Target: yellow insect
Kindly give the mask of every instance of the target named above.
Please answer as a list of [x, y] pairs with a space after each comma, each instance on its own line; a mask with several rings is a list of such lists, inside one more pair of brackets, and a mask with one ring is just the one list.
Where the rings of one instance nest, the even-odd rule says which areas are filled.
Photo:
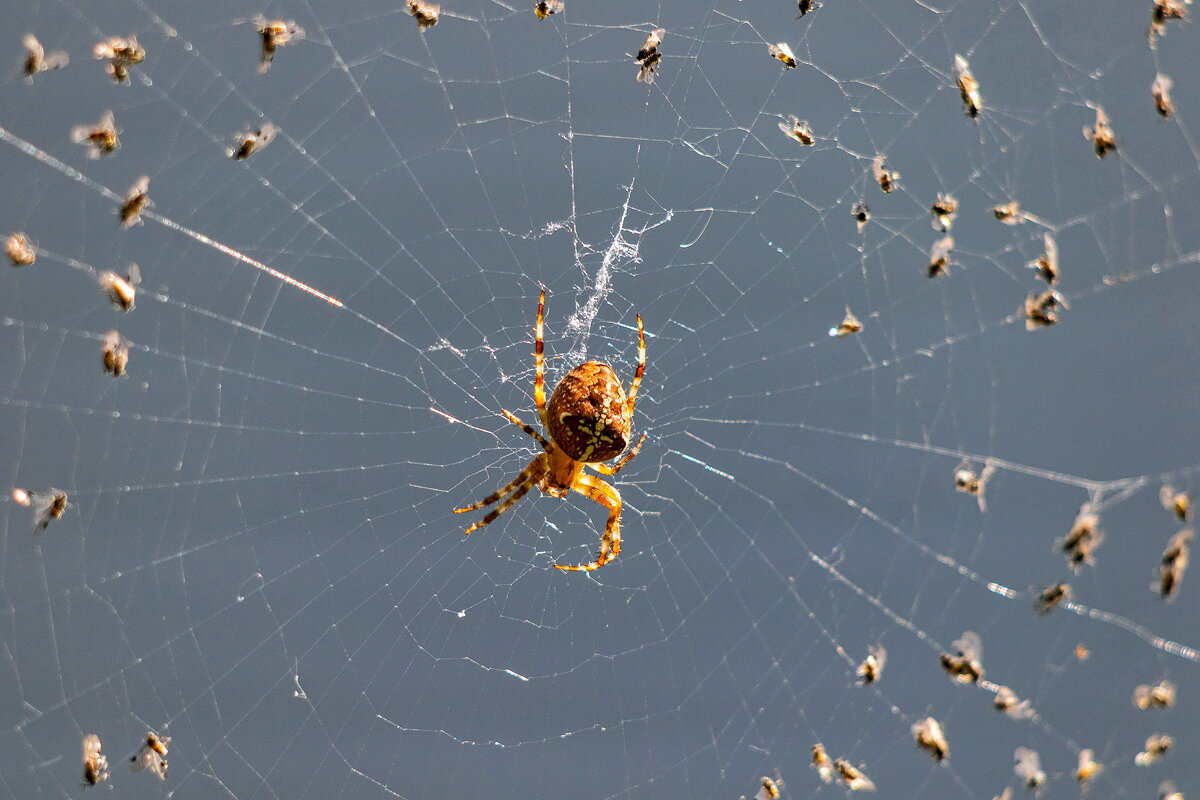
[[1176, 687], [1174, 683], [1168, 680], [1164, 680], [1152, 686], [1145, 684], [1137, 686], [1133, 692], [1132, 701], [1137, 709], [1144, 710], [1155, 708], [1169, 708], [1174, 704], [1176, 697]]
[[1190, 514], [1190, 497], [1186, 491], [1176, 491], [1171, 485], [1164, 485], [1160, 490], [1160, 501], [1164, 508], [1173, 512], [1180, 521], [1188, 521]]
[[544, 19], [549, 16], [558, 13], [562, 11], [564, 7], [564, 0], [538, 0], [534, 6], [534, 10], [535, 16], [539, 19]]
[[760, 787], [755, 796], [755, 800], [778, 800], [781, 796], [781, 790], [786, 786], [777, 768], [771, 776], [764, 776], [760, 778]]
[[25, 59], [22, 66], [22, 72], [27, 83], [32, 83], [33, 77], [40, 72], [54, 70], [67, 66], [69, 58], [66, 52], [56, 51], [48, 55], [45, 52], [43, 46], [34, 34], [28, 33], [21, 39], [26, 52]]
[[277, 49], [305, 36], [304, 30], [296, 25], [295, 20], [267, 20], [263, 15], [257, 15], [252, 20], [256, 27], [261, 39], [261, 52], [258, 73], [263, 74], [269, 69], [272, 63]]
[[14, 267], [32, 265], [36, 259], [36, 249], [23, 232], [17, 232], [10, 235], [6, 241], [5, 252]]
[[1006, 225], [1013, 225], [1018, 224], [1024, 221], [1024, 216], [1021, 212], [1019, 202], [1014, 200], [1010, 202], [993, 206], [992, 211], [997, 220]]
[[832, 779], [834, 767], [828, 755], [823, 743], [815, 743], [811, 748], [811, 758], [810, 765], [818, 771], [819, 776], [824, 783], [830, 783]]
[[875, 785], [860, 769], [844, 759], [839, 759], [833, 764], [839, 776], [851, 791], [875, 791]]
[[[555, 565], [558, 569], [590, 571], [601, 568], [620, 553], [621, 541], [619, 528], [622, 503], [618, 489], [583, 470], [588, 466], [602, 475], [615, 476], [636, 456], [647, 436], [645, 432], [627, 452], [637, 394], [647, 365], [643, 324], [638, 314], [638, 365], [627, 395], [611, 366], [592, 360], [571, 369], [554, 388], [548, 403], [545, 398], [543, 329], [545, 290], [540, 293], [535, 331], [535, 366], [534, 399], [546, 437], [505, 409], [503, 415], [537, 441], [545, 452], [539, 454], [510, 482], [475, 504], [453, 510], [457, 513], [471, 512], [500, 501], [498, 506], [463, 532], [467, 534], [492, 522], [535, 487], [552, 497], [565, 498], [570, 491], [578, 492], [604, 506], [610, 512], [595, 561], [580, 566]], [[616, 465], [601, 464], [624, 453]]]
[[125, 373], [129, 358], [129, 345], [122, 340], [120, 333], [114, 330], [108, 333], [103, 340], [102, 353], [102, 361], [105, 373], [115, 377], [122, 377]]
[[1013, 690], [1006, 686], [1001, 685], [997, 687], [993, 700], [993, 705], [996, 710], [1002, 711], [1010, 718], [1016, 720], [1022, 720], [1031, 718], [1036, 714], [1029, 699], [1020, 700]]
[[99, 276], [99, 283], [113, 304], [122, 311], [127, 312], [135, 308], [136, 291], [141, 281], [140, 270], [136, 263], [130, 263], [124, 278], [111, 271], [102, 272]]
[[1095, 760], [1093, 751], [1090, 749], [1083, 749], [1078, 753], [1077, 768], [1075, 774], [1075, 779], [1079, 782], [1082, 791], [1086, 791], [1090, 780], [1103, 771], [1103, 765]]
[[45, 530], [51, 521], [61, 519], [69, 506], [67, 493], [54, 487], [44, 493], [40, 492], [32, 492], [19, 488], [14, 488], [11, 493], [12, 500], [23, 507], [36, 506], [37, 510], [34, 528], [35, 533], [39, 533]]
[[939, 193], [936, 201], [932, 204], [930, 209], [932, 217], [931, 224], [935, 230], [943, 232], [949, 231], [952, 226], [958, 210], [958, 202], [951, 194]]
[[408, 0], [408, 7], [409, 13], [413, 16], [417, 23], [420, 30], [423, 31], [437, 24], [440, 16], [440, 5], [422, 0]]
[[116, 128], [113, 113], [110, 109], [103, 114], [95, 126], [81, 125], [73, 128], [70, 135], [72, 142], [87, 146], [89, 158], [96, 159], [113, 154], [120, 146], [118, 135], [121, 131]]
[[927, 269], [928, 278], [934, 278], [946, 274], [948, 265], [950, 264], [954, 241], [951, 236], [944, 236], [932, 245]]
[[829, 336], [841, 338], [854, 334], [862, 330], [862, 324], [847, 305], [843, 320], [838, 326], [829, 330]]
[[1144, 749], [1135, 755], [1135, 764], [1139, 766], [1149, 766], [1155, 763], [1172, 749], [1175, 743], [1173, 737], [1167, 734], [1151, 734], [1145, 741]]
[[126, 229], [135, 225], [143, 224], [140, 215], [145, 208], [155, 205], [148, 198], [149, 177], [143, 175], [130, 187], [125, 196], [123, 203], [118, 212], [120, 219], [120, 228]]
[[1043, 252], [1038, 258], [1026, 265], [1035, 271], [1039, 277], [1046, 281], [1050, 285], [1056, 284], [1059, 277], [1059, 256], [1056, 241], [1052, 234], [1048, 232], [1043, 235]]
[[128, 67], [144, 62], [147, 53], [139, 44], [135, 36], [127, 37], [112, 37], [96, 44], [93, 49], [93, 54], [97, 60], [107, 60], [107, 70], [116, 83], [129, 83]]
[[152, 731], [148, 731], [142, 744], [138, 751], [130, 757], [130, 770], [137, 773], [147, 768], [160, 779], [165, 781], [168, 776], [168, 764], [166, 757], [171, 739], [170, 737], [161, 737]]
[[811, 146], [816, 142], [812, 132], [811, 127], [807, 121], [800, 120], [796, 115], [790, 115], [787, 122], [782, 122], [778, 124], [779, 129], [791, 138], [805, 146]]
[[1023, 312], [1026, 319], [1026, 330], [1033, 330], [1039, 328], [1053, 326], [1059, 321], [1059, 308], [1065, 309], [1069, 307], [1061, 295], [1051, 289], [1041, 293], [1034, 293], [1027, 296], [1023, 305]]
[[1066, 556], [1067, 561], [1072, 570], [1077, 572], [1082, 565], [1094, 563], [1093, 553], [1104, 541], [1106, 535], [1100, 527], [1100, 518], [1095, 514], [1081, 511], [1067, 535], [1057, 543]]
[[780, 61], [786, 69], [795, 69], [798, 63], [791, 49], [786, 43], [781, 42], [769, 45], [769, 54], [774, 58]]

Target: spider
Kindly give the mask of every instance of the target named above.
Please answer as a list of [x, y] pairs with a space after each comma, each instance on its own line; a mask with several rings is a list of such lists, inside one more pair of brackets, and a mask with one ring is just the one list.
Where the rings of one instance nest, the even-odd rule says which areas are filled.
[[[540, 293], [535, 330], [535, 364], [534, 399], [546, 437], [504, 408], [502, 414], [539, 443], [545, 452], [537, 454], [514, 479], [480, 501], [453, 511], [460, 514], [502, 502], [463, 532], [467, 535], [495, 520], [535, 487], [556, 498], [565, 498], [572, 489], [610, 510], [596, 560], [584, 565], [555, 565], [559, 570], [594, 571], [619, 555], [621, 543], [619, 528], [622, 503], [618, 490], [603, 480], [583, 471], [586, 465], [602, 475], [615, 476], [639, 451], [648, 434], [644, 433], [626, 453], [637, 394], [646, 366], [646, 350], [642, 320], [638, 314], [638, 365], [627, 395], [610, 365], [590, 360], [571, 369], [556, 385], [547, 404], [544, 387], [544, 356], [543, 329], [545, 290]], [[615, 465], [602, 464], [626, 452]]]

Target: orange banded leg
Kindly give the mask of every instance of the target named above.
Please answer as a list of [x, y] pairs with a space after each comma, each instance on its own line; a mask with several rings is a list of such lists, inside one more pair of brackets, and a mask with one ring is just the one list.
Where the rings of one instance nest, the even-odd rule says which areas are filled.
[[483, 520], [473, 525], [464, 532], [468, 534], [489, 523], [506, 510], [540, 480], [545, 472], [545, 454], [539, 454], [510, 482], [480, 501], [465, 507], [454, 509], [454, 513], [463, 513], [473, 511], [492, 504], [503, 498], [511, 492], [515, 493], [486, 516]]
[[546, 439], [536, 430], [522, 421], [517, 417], [506, 409], [502, 409], [502, 414], [510, 421], [518, 426], [527, 434], [533, 438], [548, 452], [550, 452], [550, 446]]
[[555, 565], [556, 568], [569, 571], [593, 571], [603, 566], [619, 554], [621, 545], [619, 526], [622, 503], [619, 493], [616, 489], [600, 479], [586, 474], [580, 474], [571, 488], [597, 502], [609, 509], [609, 515], [596, 560], [586, 565]]
[[498, 506], [483, 517], [483, 519], [475, 523], [464, 531], [464, 535], [470, 534], [475, 530], [488, 525], [511, 507], [525, 495], [535, 485], [535, 481], [527, 481], [519, 486], [516, 491]]
[[609, 476], [615, 475], [638, 454], [648, 434], [644, 432], [635, 445], [614, 465], [610, 466], [601, 462], [592, 462], [590, 464], [598, 473]]
[[549, 430], [549, 422], [547, 412], [547, 405], [544, 384], [544, 349], [543, 328], [545, 297], [545, 290], [542, 289], [539, 296], [538, 310], [535, 327], [535, 369], [534, 396], [536, 407], [544, 428]]
[[638, 364], [633, 381], [631, 382], [626, 402], [628, 413], [631, 420], [635, 408], [636, 398], [646, 367], [646, 349], [642, 319], [639, 313], [637, 317], [638, 333]]

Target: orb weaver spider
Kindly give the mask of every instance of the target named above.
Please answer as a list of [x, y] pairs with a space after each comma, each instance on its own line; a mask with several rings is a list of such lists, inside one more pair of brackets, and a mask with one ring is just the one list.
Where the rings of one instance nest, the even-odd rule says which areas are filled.
[[540, 444], [543, 449], [514, 479], [480, 501], [454, 510], [454, 514], [473, 511], [500, 501], [499, 505], [463, 532], [467, 535], [497, 519], [535, 486], [552, 497], [565, 498], [572, 489], [610, 510], [596, 560], [586, 565], [555, 565], [559, 570], [588, 571], [599, 569], [619, 554], [621, 545], [619, 528], [622, 503], [618, 490], [604, 480], [583, 471], [586, 466], [605, 476], [615, 476], [639, 451], [648, 434], [644, 433], [615, 465], [600, 463], [620, 456], [628, 444], [637, 393], [646, 368], [646, 350], [642, 320], [638, 314], [638, 365], [627, 395], [610, 365], [590, 360], [571, 369], [556, 385], [547, 404], [544, 387], [544, 353], [543, 330], [545, 291], [540, 293], [535, 330], [535, 364], [534, 399], [546, 437], [504, 408], [502, 414]]

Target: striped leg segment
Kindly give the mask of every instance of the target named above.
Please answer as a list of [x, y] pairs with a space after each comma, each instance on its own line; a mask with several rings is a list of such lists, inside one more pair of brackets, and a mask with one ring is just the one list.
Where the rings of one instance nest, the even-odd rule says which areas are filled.
[[572, 489], [596, 501], [609, 510], [609, 515], [596, 560], [586, 565], [554, 565], [560, 569], [570, 571], [593, 571], [603, 566], [619, 554], [621, 546], [619, 526], [622, 501], [617, 490], [602, 480], [593, 476], [581, 474], [573, 485]]
[[522, 421], [517, 417], [506, 409], [502, 409], [502, 414], [510, 421], [518, 426], [527, 434], [533, 438], [549, 453], [551, 449], [546, 439], [536, 430]]
[[522, 497], [541, 480], [546, 470], [547, 458], [545, 454], [539, 454], [509, 483], [478, 502], [466, 507], [455, 509], [453, 513], [462, 513], [476, 510], [497, 502], [512, 492], [497, 508], [492, 510], [480, 521], [474, 524], [463, 532], [468, 535], [475, 530], [488, 524], [493, 521]]

